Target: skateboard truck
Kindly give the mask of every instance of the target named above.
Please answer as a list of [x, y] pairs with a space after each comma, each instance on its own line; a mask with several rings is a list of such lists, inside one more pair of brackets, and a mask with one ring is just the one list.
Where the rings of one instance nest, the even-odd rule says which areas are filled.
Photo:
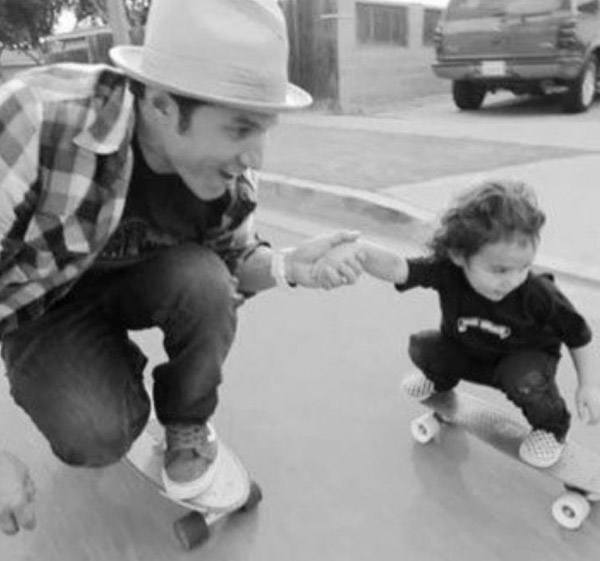
[[184, 550], [191, 550], [206, 541], [210, 535], [210, 526], [230, 514], [249, 511], [256, 507], [262, 498], [262, 492], [258, 484], [252, 480], [240, 460], [229, 447], [220, 441], [220, 448], [214, 481], [206, 491], [192, 500], [181, 500], [170, 497], [165, 491], [161, 475], [165, 448], [164, 439], [164, 429], [156, 419], [152, 418], [145, 429], [134, 443], [127, 456], [128, 463], [144, 480], [148, 481], [166, 498], [190, 511], [184, 516], [174, 522], [174, 532]]
[[[453, 390], [445, 393], [437, 393], [422, 402], [430, 411], [412, 420], [410, 427], [413, 438], [421, 444], [427, 444], [436, 438], [445, 424], [461, 428], [514, 459], [521, 461], [518, 450], [521, 443], [531, 429], [513, 416], [468, 393]], [[566, 491], [554, 501], [551, 511], [554, 519], [561, 527], [571, 530], [579, 529], [590, 513], [592, 503], [600, 500], [600, 455], [574, 441], [568, 441], [561, 457], [557, 463], [545, 469], [533, 468], [552, 476], [562, 482]]]

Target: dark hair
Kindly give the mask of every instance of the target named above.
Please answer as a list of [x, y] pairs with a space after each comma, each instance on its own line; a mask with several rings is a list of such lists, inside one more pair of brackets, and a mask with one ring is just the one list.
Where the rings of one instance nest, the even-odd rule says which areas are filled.
[[448, 258], [451, 253], [468, 259], [478, 252], [484, 245], [510, 239], [521, 235], [538, 242], [540, 231], [545, 222], [545, 215], [539, 207], [533, 190], [523, 182], [508, 180], [488, 180], [467, 191], [458, 197], [455, 203], [442, 216], [440, 225], [429, 242], [429, 246], [435, 256], [441, 258]]
[[[199, 99], [185, 96], [171, 92], [168, 92], [169, 96], [174, 100], [178, 108], [179, 113], [178, 132], [183, 133], [188, 130], [193, 112], [199, 107], [210, 103]], [[137, 100], [144, 99], [146, 91], [146, 85], [143, 83], [133, 79], [129, 79], [129, 89]]]

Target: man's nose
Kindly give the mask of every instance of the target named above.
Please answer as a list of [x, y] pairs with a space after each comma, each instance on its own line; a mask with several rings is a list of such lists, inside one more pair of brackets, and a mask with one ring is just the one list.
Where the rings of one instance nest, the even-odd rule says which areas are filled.
[[264, 154], [266, 139], [266, 134], [261, 134], [254, 139], [240, 155], [239, 160], [244, 167], [255, 169], [262, 169]]

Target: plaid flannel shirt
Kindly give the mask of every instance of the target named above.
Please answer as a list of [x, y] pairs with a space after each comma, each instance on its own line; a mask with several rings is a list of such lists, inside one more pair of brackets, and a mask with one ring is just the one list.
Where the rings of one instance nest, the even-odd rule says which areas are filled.
[[[133, 164], [130, 142], [133, 133], [135, 114], [125, 75], [106, 65], [61, 64], [37, 69], [22, 74], [0, 87], [0, 336], [41, 314], [53, 303], [64, 296], [82, 274], [93, 264], [119, 223], [123, 211]], [[256, 201], [254, 174], [246, 174], [237, 181], [230, 204], [223, 216], [220, 227], [211, 229], [202, 243], [218, 252], [232, 270], [260, 245], [265, 245], [254, 232], [252, 222]]]

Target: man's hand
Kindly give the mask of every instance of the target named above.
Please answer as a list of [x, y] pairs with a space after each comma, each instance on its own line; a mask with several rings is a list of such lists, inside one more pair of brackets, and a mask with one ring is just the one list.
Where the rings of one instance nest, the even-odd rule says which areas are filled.
[[363, 262], [364, 256], [362, 255], [360, 242], [346, 242], [331, 249], [313, 265], [312, 276], [320, 287], [326, 289], [336, 288], [342, 285], [353, 284], [359, 278], [363, 271]]
[[[354, 231], [341, 231], [333, 234], [320, 236], [301, 243], [287, 254], [285, 262], [286, 276], [289, 281], [310, 288], [321, 286], [312, 273], [313, 267], [320, 258], [324, 256], [332, 249], [343, 244], [355, 241], [361, 233]], [[330, 285], [325, 288], [332, 288], [346, 284], [351, 284], [356, 281], [360, 272], [351, 267], [332, 281]]]
[[15, 535], [20, 529], [33, 530], [36, 524], [34, 506], [35, 487], [27, 468], [18, 458], [7, 452], [0, 452], [0, 530], [7, 535]]

